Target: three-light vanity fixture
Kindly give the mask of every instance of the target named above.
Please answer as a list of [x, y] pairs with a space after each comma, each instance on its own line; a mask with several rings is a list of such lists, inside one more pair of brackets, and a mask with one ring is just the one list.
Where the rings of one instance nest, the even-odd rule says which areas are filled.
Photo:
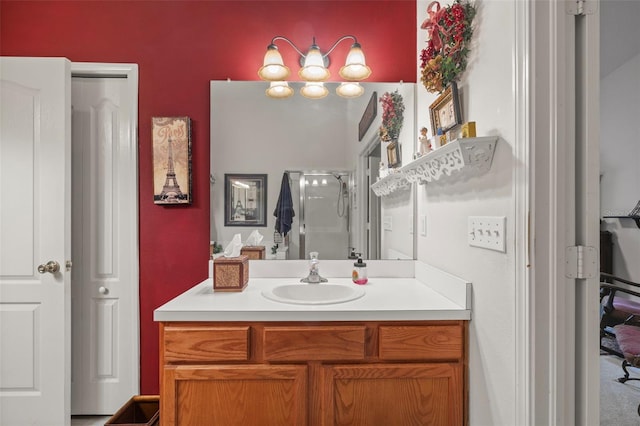
[[268, 47], [264, 59], [263, 66], [259, 69], [258, 74], [262, 79], [270, 82], [270, 86], [266, 91], [267, 96], [274, 98], [286, 98], [292, 96], [294, 91], [286, 81], [290, 75], [290, 70], [284, 63], [275, 41], [284, 40], [300, 55], [300, 68], [298, 75], [305, 83], [300, 92], [303, 96], [313, 99], [319, 99], [327, 96], [328, 90], [323, 83], [330, 77], [329, 64], [329, 55], [341, 41], [352, 38], [353, 43], [345, 61], [345, 65], [340, 69], [339, 74], [346, 81], [341, 83], [336, 90], [337, 94], [342, 97], [351, 98], [360, 96], [365, 90], [358, 82], [369, 77], [372, 70], [366, 65], [365, 58], [360, 45], [355, 37], [350, 35], [345, 35], [337, 40], [326, 53], [322, 53], [314, 38], [312, 44], [305, 55], [292, 41], [283, 36], [275, 36]]

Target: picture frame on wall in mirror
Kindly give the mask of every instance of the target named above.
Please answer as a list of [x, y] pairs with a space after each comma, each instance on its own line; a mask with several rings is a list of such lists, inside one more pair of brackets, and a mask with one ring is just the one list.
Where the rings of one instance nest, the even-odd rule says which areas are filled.
[[388, 162], [387, 163], [389, 168], [397, 168], [401, 166], [400, 146], [398, 142], [394, 141], [387, 146], [387, 158]]
[[362, 141], [366, 133], [373, 122], [377, 114], [377, 92], [374, 91], [364, 111], [358, 126], [358, 133], [359, 141]]
[[168, 205], [192, 204], [192, 196], [191, 122], [189, 117], [152, 117], [153, 176], [154, 190], [154, 203]]
[[225, 180], [224, 192], [225, 196], [224, 209], [224, 214], [225, 226], [266, 226], [267, 218], [267, 174], [224, 174]]
[[455, 127], [462, 124], [461, 110], [457, 86], [453, 81], [429, 107], [430, 116], [433, 134], [437, 134], [437, 130], [440, 128], [443, 134]]

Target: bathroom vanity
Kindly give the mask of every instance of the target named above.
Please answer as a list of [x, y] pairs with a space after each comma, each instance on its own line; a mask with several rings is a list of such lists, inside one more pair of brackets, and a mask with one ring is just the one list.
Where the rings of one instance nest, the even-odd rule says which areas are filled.
[[[239, 293], [214, 293], [211, 279], [204, 281], [156, 310], [153, 318], [160, 323], [160, 350], [161, 424], [166, 425], [400, 425], [462, 425], [467, 423], [467, 338], [470, 316], [470, 284], [432, 269], [416, 268], [416, 277], [392, 278], [371, 278], [362, 296], [346, 302], [325, 304], [322, 300], [281, 302], [265, 297], [280, 286], [321, 286], [325, 284], [300, 284], [298, 278], [251, 278], [246, 289]], [[360, 288], [344, 278], [329, 278], [331, 285]]]

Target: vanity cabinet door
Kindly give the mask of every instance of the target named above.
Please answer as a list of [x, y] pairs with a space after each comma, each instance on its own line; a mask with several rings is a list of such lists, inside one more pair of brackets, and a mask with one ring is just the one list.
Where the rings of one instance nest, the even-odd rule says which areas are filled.
[[174, 365], [164, 367], [160, 418], [163, 426], [223, 425], [228, 426], [298, 426], [307, 424], [307, 367], [303, 365]]
[[326, 365], [322, 366], [322, 426], [345, 425], [421, 425], [435, 425], [450, 426], [463, 424], [463, 369], [460, 363], [418, 363], [412, 364]]

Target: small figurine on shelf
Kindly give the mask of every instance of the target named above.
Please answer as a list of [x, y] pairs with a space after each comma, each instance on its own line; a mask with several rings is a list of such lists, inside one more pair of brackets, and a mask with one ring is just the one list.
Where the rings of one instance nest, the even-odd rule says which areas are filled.
[[420, 155], [424, 155], [432, 151], [433, 150], [430, 139], [428, 136], [428, 130], [425, 126], [420, 129], [420, 134], [419, 138], [420, 146], [419, 151]]

